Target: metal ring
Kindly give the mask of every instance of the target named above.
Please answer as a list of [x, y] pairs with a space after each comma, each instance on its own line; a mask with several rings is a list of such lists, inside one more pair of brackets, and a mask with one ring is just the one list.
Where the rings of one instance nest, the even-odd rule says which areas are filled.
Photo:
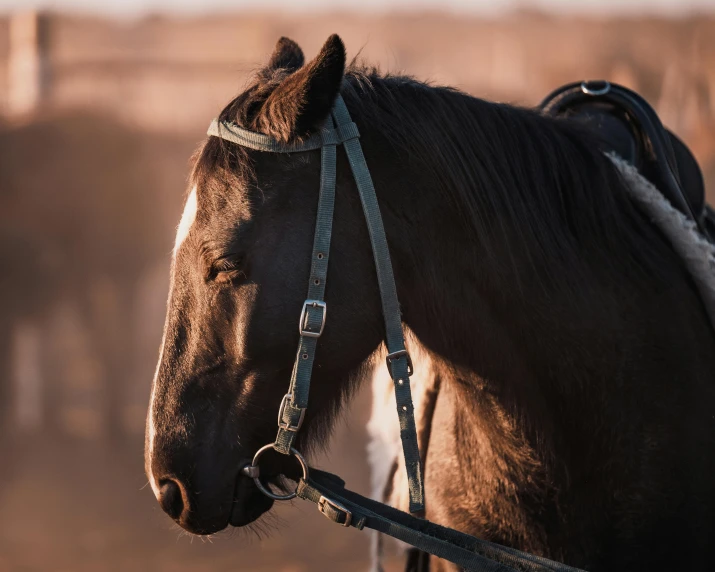
[[[261, 482], [259, 477], [255, 477], [253, 480], [259, 490], [268, 497], [274, 500], [291, 500], [297, 496], [297, 490], [289, 494], [283, 495], [278, 495], [272, 492]], [[309, 468], [303, 456], [294, 448], [290, 448], [290, 453], [296, 457], [301, 466], [303, 474], [302, 476], [303, 480], [308, 480]], [[266, 450], [273, 449], [275, 450], [275, 444], [271, 443], [260, 448], [255, 454], [250, 467], [257, 469], [258, 467], [258, 461], [260, 457]]]

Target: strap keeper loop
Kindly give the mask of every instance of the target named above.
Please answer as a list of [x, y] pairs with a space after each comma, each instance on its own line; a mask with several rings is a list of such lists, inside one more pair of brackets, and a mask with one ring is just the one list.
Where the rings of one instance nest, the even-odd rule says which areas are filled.
[[352, 521], [352, 512], [341, 504], [326, 497], [321, 495], [321, 496], [318, 502], [318, 509], [326, 518], [344, 527], [349, 527]]
[[408, 376], [412, 376], [414, 370], [412, 361], [410, 355], [406, 349], [402, 349], [388, 354], [386, 357], [386, 363], [391, 375], [392, 375], [392, 368], [391, 370], [392, 361], [405, 357], [407, 362]]
[[[291, 432], [297, 432], [301, 427], [305, 417], [306, 409], [294, 407], [288, 400], [292, 401], [293, 396], [292, 393], [288, 393], [283, 396], [280, 406], [278, 416], [278, 425], [280, 429]], [[292, 423], [292, 417], [290, 414], [293, 411], [300, 411], [297, 423]], [[293, 410], [289, 412], [287, 420], [286, 419], [286, 409], [288, 406]]]

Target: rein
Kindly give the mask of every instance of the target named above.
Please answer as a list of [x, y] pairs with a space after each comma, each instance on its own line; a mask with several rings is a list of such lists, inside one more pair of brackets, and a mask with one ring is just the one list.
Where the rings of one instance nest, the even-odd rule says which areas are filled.
[[[330, 115], [319, 133], [296, 145], [286, 145], [266, 135], [250, 131], [229, 122], [213, 120], [207, 134], [254, 150], [281, 153], [303, 152], [321, 149], [321, 179], [308, 293], [301, 312], [298, 326], [300, 340], [288, 391], [282, 399], [278, 414], [278, 432], [275, 441], [257, 450], [251, 464], [242, 469], [243, 474], [251, 478], [262, 493], [275, 500], [289, 500], [297, 496], [317, 504], [319, 511], [330, 520], [345, 527], [370, 528], [393, 537], [431, 554], [450, 561], [466, 569], [487, 572], [543, 571], [578, 572], [576, 568], [486, 541], [408, 514], [345, 489], [343, 481], [335, 475], [309, 468], [302, 455], [292, 446], [307, 409], [312, 368], [318, 340], [323, 332], [327, 315], [327, 305], [324, 299], [332, 228], [336, 181], [336, 146], [343, 145], [358, 189], [369, 233], [376, 268], [386, 332], [387, 366], [394, 384], [402, 444], [408, 481], [410, 513], [424, 513], [423, 470], [419, 452], [410, 386], [413, 365], [406, 348], [397, 291], [384, 228], [374, 187], [359, 141], [359, 132], [339, 94]], [[297, 457], [303, 473], [293, 494], [276, 495], [260, 481], [259, 459], [269, 449]]]

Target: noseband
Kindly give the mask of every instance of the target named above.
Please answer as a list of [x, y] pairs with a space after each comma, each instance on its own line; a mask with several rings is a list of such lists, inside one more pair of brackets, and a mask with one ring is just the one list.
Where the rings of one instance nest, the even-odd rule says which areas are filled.
[[[398, 417], [409, 487], [410, 512], [420, 512], [424, 510], [423, 476], [416, 431], [410, 387], [410, 377], [413, 371], [411, 359], [405, 347], [404, 335], [394, 276], [383, 224], [371, 176], [361, 148], [357, 126], [352, 121], [343, 99], [339, 94], [332, 111], [320, 132], [300, 144], [285, 145], [268, 136], [250, 131], [231, 123], [215, 120], [210, 125], [208, 134], [254, 150], [281, 153], [295, 153], [321, 149], [321, 169], [320, 190], [307, 298], [301, 311], [298, 327], [300, 340], [288, 391], [282, 399], [278, 415], [278, 433], [272, 448], [283, 454], [294, 454], [301, 462], [307, 478], [306, 465], [292, 445], [301, 426], [307, 409], [312, 369], [318, 340], [323, 332], [327, 316], [327, 305], [324, 300], [332, 229], [336, 181], [336, 146], [343, 144], [358, 189], [369, 232], [376, 268], [386, 332], [387, 366], [394, 382]], [[265, 446], [257, 452], [249, 471], [259, 489], [270, 498], [285, 500], [295, 497], [296, 493], [288, 495], [275, 495], [262, 484], [259, 478], [258, 463], [260, 455], [271, 446]]]
[[[324, 299], [333, 217], [336, 180], [336, 146], [343, 145], [358, 189], [368, 229], [376, 267], [386, 333], [387, 365], [394, 383], [398, 416], [409, 489], [409, 508], [412, 513], [424, 511], [423, 471], [419, 453], [410, 387], [410, 377], [413, 371], [411, 359], [405, 347], [398, 297], [386, 237], [372, 180], [359, 141], [358, 131], [340, 94], [321, 131], [300, 144], [286, 145], [268, 136], [250, 131], [229, 122], [214, 120], [209, 127], [208, 134], [254, 150], [281, 153], [303, 152], [321, 149], [321, 179], [308, 294], [300, 315], [298, 327], [300, 341], [288, 391], [282, 399], [278, 415], [278, 431], [276, 440], [257, 451], [251, 464], [241, 469], [244, 475], [251, 478], [264, 494], [276, 500], [288, 500], [297, 496], [315, 503], [324, 516], [345, 527], [369, 528], [396, 538], [421, 550], [450, 561], [465, 569], [483, 572], [514, 572], [518, 570], [568, 572], [583, 572], [563, 564], [486, 541], [408, 514], [345, 489], [344, 482], [334, 475], [309, 468], [302, 456], [292, 445], [302, 424], [307, 407], [312, 367], [318, 340], [323, 332], [327, 315], [327, 305]], [[260, 481], [259, 459], [269, 449], [297, 457], [303, 472], [296, 491], [286, 495], [276, 495]]]

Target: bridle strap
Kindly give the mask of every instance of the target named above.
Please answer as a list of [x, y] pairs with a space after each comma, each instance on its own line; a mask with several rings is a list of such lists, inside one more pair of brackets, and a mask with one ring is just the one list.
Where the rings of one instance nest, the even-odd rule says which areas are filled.
[[[410, 385], [412, 370], [411, 360], [406, 350], [400, 309], [395, 280], [385, 232], [373, 182], [366, 163], [360, 143], [357, 139], [350, 139], [343, 143], [359, 193], [370, 237], [381, 298], [386, 335], [386, 343], [388, 354], [387, 364], [395, 387], [396, 403], [409, 489], [409, 510], [413, 513], [424, 511], [423, 469], [419, 452]], [[333, 116], [338, 126], [349, 124], [352, 120], [342, 97], [338, 96], [333, 109]]]
[[[296, 145], [285, 145], [265, 135], [251, 132], [234, 124], [213, 120], [207, 134], [259, 151], [289, 153], [321, 149], [321, 179], [308, 293], [299, 321], [300, 341], [288, 392], [282, 400], [278, 418], [279, 428], [273, 448], [284, 454], [296, 454], [303, 464], [302, 457], [291, 446], [300, 427], [308, 404], [310, 381], [317, 341], [324, 329], [327, 309], [324, 299], [334, 207], [336, 179], [336, 146], [343, 143], [361, 199], [375, 261], [386, 331], [387, 362], [394, 385], [410, 494], [410, 512], [422, 512], [424, 508], [423, 474], [418, 447], [409, 380], [413, 367], [405, 347], [398, 297], [386, 238], [373, 183], [358, 139], [359, 133], [339, 95], [332, 112], [319, 133]], [[335, 523], [360, 529], [370, 528], [398, 539], [426, 552], [455, 563], [465, 569], [483, 572], [584, 572], [563, 564], [486, 541], [408, 514], [345, 489], [343, 481], [336, 476], [304, 466], [304, 473], [294, 494], [317, 504], [321, 513]], [[268, 445], [258, 451], [246, 474], [259, 481], [258, 458]], [[271, 498], [292, 498], [278, 496], [264, 490]]]
[[260, 151], [282, 153], [304, 152], [319, 149], [326, 145], [338, 145], [349, 139], [360, 137], [357, 126], [351, 122], [341, 125], [337, 129], [332, 126], [323, 128], [320, 132], [301, 142], [293, 144], [285, 144], [274, 139], [270, 136], [245, 129], [233, 123], [213, 119], [206, 134], [232, 142], [244, 147]]
[[397, 509], [345, 489], [343, 479], [326, 472], [310, 469], [310, 478], [300, 480], [296, 495], [318, 505], [319, 511], [330, 520], [340, 525], [360, 529], [368, 528], [393, 537], [421, 550], [454, 563], [462, 569], [483, 572], [585, 572], [564, 564], [481, 539], [408, 514]]
[[336, 145], [343, 143], [359, 193], [369, 232], [375, 262], [385, 324], [388, 368], [395, 384], [396, 402], [408, 481], [410, 512], [422, 512], [424, 508], [423, 472], [418, 445], [410, 387], [412, 364], [406, 349], [399, 304], [386, 236], [373, 183], [359, 141], [358, 129], [351, 119], [342, 97], [338, 95], [332, 112], [321, 131], [302, 142], [287, 145], [263, 134], [252, 132], [232, 123], [214, 120], [207, 133], [257, 151], [288, 153], [309, 151], [321, 148], [321, 184], [312, 257], [308, 298], [304, 304], [299, 323], [300, 341], [291, 378], [289, 391], [282, 400], [278, 418], [279, 430], [273, 447], [279, 452], [289, 454], [296, 435], [302, 423], [308, 403], [311, 374], [318, 339], [322, 333], [326, 321], [327, 309], [324, 298], [333, 215], [336, 175]]
[[[320, 187], [308, 291], [299, 322], [300, 341], [290, 381], [289, 392], [284, 398], [279, 414], [279, 427], [274, 446], [278, 452], [289, 454], [307, 408], [312, 370], [318, 339], [322, 333], [327, 315], [327, 307], [324, 302], [333, 219], [336, 181], [336, 144], [330, 143], [322, 146], [321, 155], [321, 172]], [[322, 133], [328, 133], [333, 127], [332, 119], [328, 118]]]

